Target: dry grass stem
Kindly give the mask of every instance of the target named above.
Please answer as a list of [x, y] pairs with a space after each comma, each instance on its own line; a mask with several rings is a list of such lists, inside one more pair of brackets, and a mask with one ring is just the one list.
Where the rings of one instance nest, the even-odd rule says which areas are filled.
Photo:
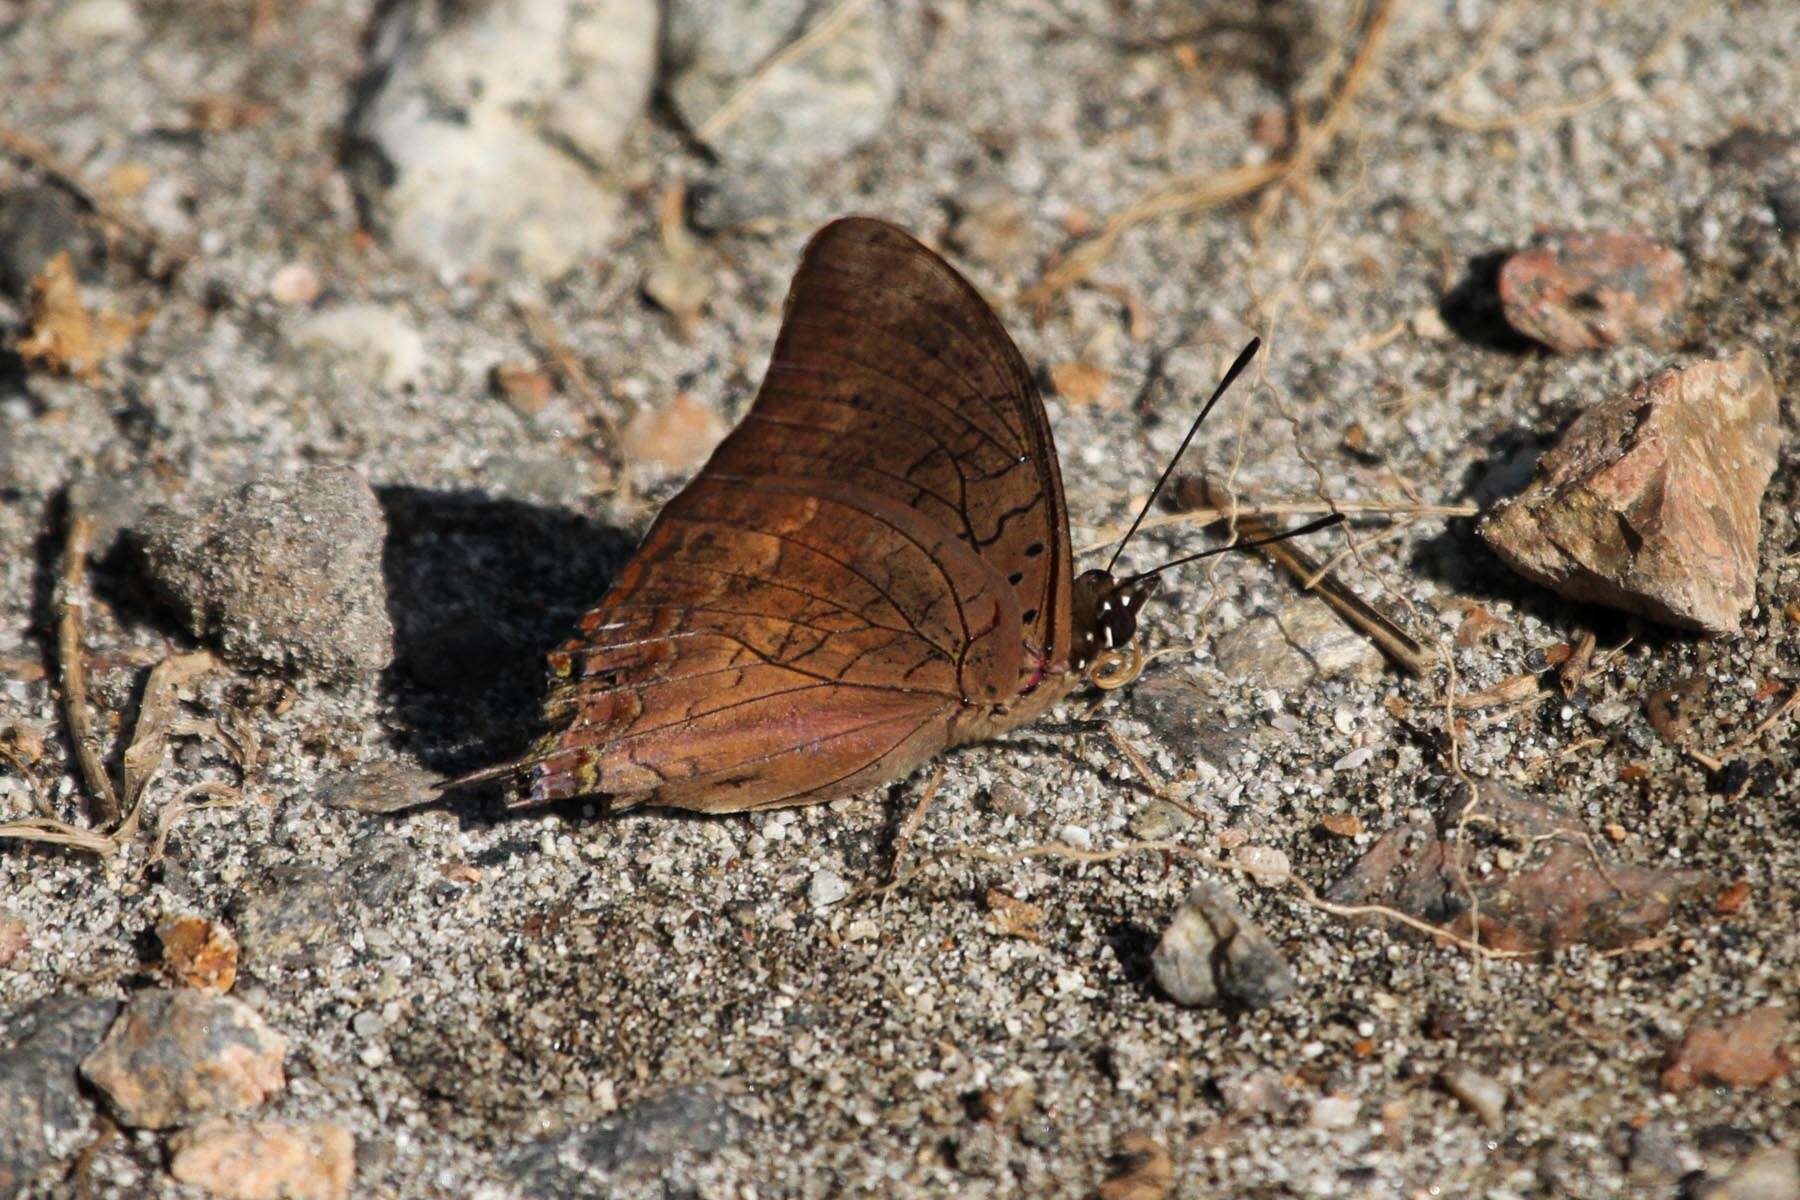
[[217, 781], [204, 781], [188, 787], [159, 813], [153, 845], [145, 866], [159, 862], [165, 853], [167, 841], [176, 823], [189, 813], [209, 808], [234, 806], [243, 802], [244, 797], [240, 789]]
[[945, 774], [945, 767], [940, 763], [925, 784], [918, 799], [896, 833], [894, 853], [890, 869], [890, 879], [897, 876], [911, 842], [921, 826], [942, 784]]
[[83, 631], [87, 562], [94, 531], [92, 519], [80, 513], [71, 518], [66, 538], [58, 599], [58, 652], [66, 726], [99, 826], [112, 829], [121, 819], [121, 805], [104, 765], [88, 701]]
[[841, 0], [836, 6], [802, 35], [769, 58], [693, 132], [700, 142], [710, 142], [741, 117], [775, 72], [788, 65], [805, 57], [840, 34], [867, 4], [869, 0]]
[[86, 565], [93, 534], [92, 518], [77, 513], [70, 521], [57, 597], [59, 654], [63, 688], [64, 718], [83, 780], [97, 811], [97, 828], [86, 828], [56, 819], [40, 797], [38, 805], [41, 817], [0, 824], [0, 837], [63, 846], [111, 858], [134, 839], [139, 826], [145, 792], [161, 764], [170, 735], [192, 729], [193, 723], [180, 720], [179, 697], [183, 685], [220, 665], [209, 651], [169, 656], [151, 669], [130, 742], [122, 755], [121, 780], [117, 790], [107, 772], [87, 700], [87, 671], [83, 640], [83, 602], [86, 584]]
[[1055, 296], [1085, 278], [1110, 256], [1120, 236], [1133, 228], [1164, 216], [1204, 212], [1252, 195], [1271, 185], [1296, 186], [1330, 147], [1347, 122], [1353, 101], [1361, 90], [1386, 41], [1387, 29], [1404, 0], [1384, 0], [1369, 17], [1358, 49], [1319, 123], [1304, 128], [1291, 154], [1274, 162], [1236, 167], [1207, 177], [1179, 177], [1154, 187], [1108, 220], [1100, 233], [1071, 252], [1044, 274], [1041, 280], [1016, 298], [1041, 316]]
[[196, 254], [192, 247], [170, 245], [151, 227], [110, 200], [101, 192], [89, 186], [75, 168], [62, 161], [50, 148], [38, 139], [13, 129], [0, 127], [0, 152], [21, 161], [73, 196], [108, 225], [139, 243], [148, 258], [158, 260], [150, 264], [153, 273], [159, 274], [182, 266]]
[[[1435, 114], [1438, 120], [1455, 128], [1472, 132], [1494, 132], [1513, 128], [1559, 122], [1616, 99], [1634, 86], [1658, 64], [1709, 6], [1706, 0], [1693, 0], [1671, 23], [1661, 38], [1626, 74], [1613, 77], [1599, 87], [1584, 93], [1510, 113], [1490, 114], [1472, 114], [1456, 108], [1447, 101], [1439, 106]], [[1470, 66], [1459, 71], [1446, 93], [1453, 95], [1472, 80], [1494, 51], [1495, 45], [1511, 21], [1506, 9], [1496, 18]]]
[[[1169, 840], [1140, 840], [1104, 850], [1087, 850], [1064, 843], [1041, 843], [1005, 853], [972, 846], [954, 847], [929, 857], [886, 884], [858, 888], [852, 898], [886, 896], [906, 886], [928, 870], [948, 862], [970, 860], [1005, 866], [1047, 857], [1086, 864], [1109, 862], [1142, 853], [1161, 853], [1188, 859], [1214, 870], [1249, 875], [1250, 871], [1242, 864], [1216, 856], [1183, 843]], [[1482, 958], [1507, 959], [1531, 957], [1532, 951], [1500, 951], [1391, 907], [1377, 904], [1342, 905], [1323, 899], [1310, 884], [1291, 874], [1285, 879], [1306, 906], [1342, 918], [1379, 917], [1452, 944]]]
[[[1233, 506], [1198, 506], [1177, 512], [1146, 517], [1140, 525], [1139, 532], [1182, 525], [1209, 524], [1228, 519], [1259, 519], [1306, 515], [1323, 515], [1336, 512], [1360, 516], [1429, 517], [1470, 517], [1480, 515], [1479, 507], [1471, 504], [1449, 505], [1425, 504], [1404, 500], [1381, 500], [1365, 501], [1348, 500], [1328, 502], [1305, 501]], [[1077, 547], [1077, 554], [1090, 554], [1109, 547], [1126, 532], [1127, 524], [1119, 523], [1093, 531], [1098, 540]]]

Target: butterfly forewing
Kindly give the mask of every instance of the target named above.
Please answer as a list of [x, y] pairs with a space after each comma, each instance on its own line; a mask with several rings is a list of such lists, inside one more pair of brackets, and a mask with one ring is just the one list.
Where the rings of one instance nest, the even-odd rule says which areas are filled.
[[772, 363], [750, 413], [665, 511], [578, 636], [553, 655], [548, 735], [533, 754], [532, 800], [604, 793], [618, 807], [647, 802], [722, 811], [831, 798], [901, 775], [957, 739], [969, 713], [999, 711], [1068, 652], [1069, 538], [1057, 463], [1041, 401], [1014, 346], [980, 296], [937, 256], [895, 227], [853, 218], [828, 226], [810, 242], [792, 286]]

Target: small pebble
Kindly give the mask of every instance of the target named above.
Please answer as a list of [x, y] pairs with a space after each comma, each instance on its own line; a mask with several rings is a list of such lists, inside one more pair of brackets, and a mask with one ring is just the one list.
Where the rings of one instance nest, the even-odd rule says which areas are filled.
[[1458, 1063], [1446, 1068], [1439, 1076], [1441, 1085], [1492, 1130], [1502, 1128], [1507, 1098], [1506, 1088], [1491, 1077], [1466, 1064]]
[[809, 885], [809, 901], [814, 908], [824, 908], [839, 903], [849, 894], [849, 885], [841, 876], [827, 869], [822, 869], [814, 872]]
[[317, 271], [306, 263], [294, 262], [278, 268], [271, 276], [268, 285], [268, 293], [273, 300], [280, 304], [291, 306], [302, 306], [310, 304], [320, 296], [322, 289], [322, 281]]
[[169, 1140], [169, 1172], [175, 1180], [232, 1200], [348, 1200], [357, 1163], [354, 1137], [342, 1127], [328, 1122], [294, 1125], [272, 1122], [249, 1122], [215, 1119], [178, 1133]]
[[1195, 886], [1164, 931], [1150, 961], [1159, 987], [1172, 999], [1185, 1006], [1209, 1005], [1228, 998], [1250, 1008], [1266, 1007], [1286, 997], [1295, 987], [1292, 972], [1282, 955], [1224, 889], [1205, 883]]
[[1284, 882], [1291, 877], [1291, 867], [1287, 854], [1275, 848], [1257, 845], [1245, 845], [1236, 850], [1234, 854], [1235, 860], [1252, 880], [1267, 887]]
[[1309, 1128], [1321, 1130], [1339, 1130], [1351, 1128], [1356, 1124], [1360, 1108], [1359, 1102], [1352, 1097], [1333, 1095], [1319, 1098], [1311, 1105], [1308, 1121]]

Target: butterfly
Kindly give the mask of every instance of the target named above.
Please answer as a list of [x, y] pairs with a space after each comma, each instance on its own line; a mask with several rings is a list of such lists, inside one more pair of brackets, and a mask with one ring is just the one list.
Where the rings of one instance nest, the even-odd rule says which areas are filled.
[[[727, 813], [823, 802], [901, 778], [947, 748], [994, 737], [1034, 721], [1092, 675], [1136, 674], [1136, 619], [1167, 567], [1118, 578], [1109, 567], [1075, 574], [1059, 462], [1044, 405], [1025, 362], [990, 305], [946, 260], [894, 224], [853, 216], [829, 223], [808, 242], [790, 288], [769, 367], [751, 408], [692, 481], [670, 500], [578, 634], [551, 654], [545, 734], [525, 757], [466, 779], [516, 778], [515, 806], [594, 796], [614, 811], [645, 805]], [[1187, 439], [1257, 348], [1251, 343], [1205, 407]], [[1336, 516], [1290, 531], [1288, 537], [1342, 520]]]

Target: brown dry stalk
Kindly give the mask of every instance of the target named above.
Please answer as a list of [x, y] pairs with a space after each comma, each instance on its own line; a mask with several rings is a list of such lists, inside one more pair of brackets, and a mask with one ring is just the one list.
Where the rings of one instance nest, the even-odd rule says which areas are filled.
[[140, 243], [151, 256], [159, 257], [170, 267], [180, 267], [196, 253], [190, 246], [171, 246], [151, 227], [116, 204], [85, 182], [77, 170], [60, 159], [48, 146], [38, 139], [13, 129], [0, 127], [0, 151], [24, 163], [73, 196], [102, 220]]
[[841, 33], [867, 4], [869, 0], [841, 0], [835, 7], [797, 39], [770, 57], [694, 131], [696, 138], [703, 143], [709, 143], [746, 112], [750, 103], [779, 69], [803, 58]]
[[1110, 256], [1120, 236], [1131, 229], [1164, 216], [1204, 212], [1249, 196], [1271, 185], [1297, 186], [1342, 130], [1350, 115], [1352, 102], [1365, 84], [1384, 44], [1388, 29], [1404, 0], [1383, 0], [1366, 22], [1361, 43], [1321, 121], [1304, 129], [1291, 155], [1269, 163], [1241, 166], [1206, 177], [1179, 177], [1155, 186], [1108, 220], [1100, 234], [1076, 248], [1044, 274], [1041, 280], [1016, 298], [1041, 316], [1054, 296], [1083, 280]]
[[93, 520], [84, 514], [72, 516], [66, 537], [57, 605], [58, 613], [58, 650], [66, 726], [99, 826], [110, 829], [118, 823], [122, 815], [119, 799], [106, 772], [88, 703], [86, 669], [83, 644], [83, 626], [87, 563], [94, 535]]
[[[1146, 517], [1139, 526], [1139, 532], [1181, 525], [1210, 524], [1227, 519], [1250, 520], [1302, 515], [1323, 515], [1335, 512], [1361, 516], [1427, 517], [1469, 517], [1479, 515], [1479, 506], [1469, 504], [1433, 505], [1401, 500], [1344, 501], [1307, 501], [1231, 506], [1198, 506], [1175, 512]], [[1111, 545], [1124, 535], [1129, 526], [1121, 523], [1094, 530], [1096, 540], [1078, 547], [1077, 554], [1094, 553]]]
[[[1446, 100], [1434, 113], [1438, 120], [1457, 129], [1473, 132], [1494, 132], [1524, 126], [1559, 122], [1615, 99], [1645, 76], [1671, 51], [1678, 40], [1710, 6], [1707, 0], [1693, 0], [1670, 24], [1656, 44], [1625, 75], [1611, 77], [1605, 84], [1584, 93], [1510, 113], [1492, 114], [1471, 114], [1455, 108]], [[1500, 38], [1516, 15], [1503, 11], [1496, 19], [1471, 63], [1454, 76], [1446, 94], [1458, 92], [1472, 79], [1491, 56]]]
[[925, 784], [917, 801], [896, 833], [894, 853], [890, 869], [890, 878], [897, 877], [907, 850], [920, 827], [941, 786], [945, 776], [945, 767], [940, 763]]
[[[1210, 869], [1251, 875], [1247, 866], [1171, 840], [1140, 840], [1104, 850], [1088, 850], [1063, 843], [1040, 843], [1005, 853], [972, 846], [957, 846], [926, 858], [911, 869], [886, 884], [858, 889], [853, 898], [884, 896], [901, 889], [930, 868], [955, 860], [971, 860], [1005, 866], [1042, 858], [1053, 858], [1084, 863], [1109, 862], [1140, 853], [1162, 853], [1193, 860]], [[1504, 959], [1530, 957], [1533, 952], [1497, 950], [1388, 906], [1376, 904], [1342, 905], [1323, 899], [1309, 883], [1290, 873], [1285, 880], [1306, 906], [1331, 915], [1347, 918], [1372, 916], [1390, 920], [1436, 939], [1442, 939], [1480, 957]]]
[[[1381, 613], [1331, 572], [1329, 563], [1323, 566], [1292, 542], [1275, 542], [1255, 547], [1255, 552], [1282, 569], [1304, 589], [1324, 601], [1343, 621], [1372, 641], [1393, 663], [1415, 676], [1425, 675], [1430, 659], [1423, 646], [1391, 619]], [[1269, 537], [1278, 532], [1272, 523], [1260, 518], [1250, 518], [1240, 512], [1229, 518], [1237, 536], [1249, 540]], [[1230, 512], [1234, 498], [1202, 477], [1198, 480], [1209, 507]]]

